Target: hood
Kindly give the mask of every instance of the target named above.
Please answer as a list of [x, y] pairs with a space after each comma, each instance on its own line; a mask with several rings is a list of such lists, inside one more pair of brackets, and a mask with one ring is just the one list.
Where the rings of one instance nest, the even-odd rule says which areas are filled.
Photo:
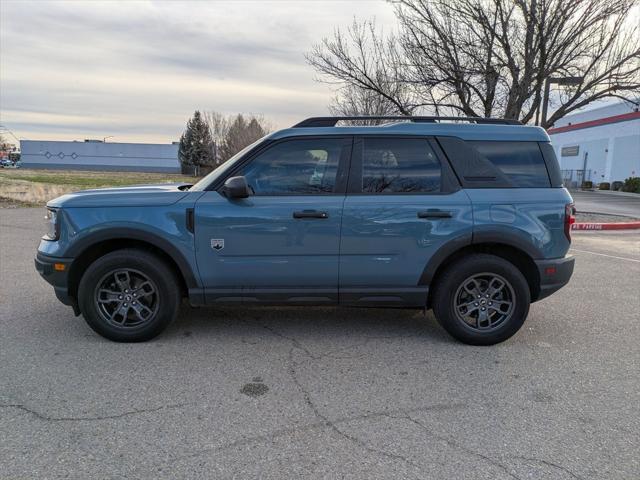
[[178, 201], [189, 193], [185, 188], [190, 185], [183, 183], [169, 184], [139, 185], [121, 187], [92, 189], [66, 194], [49, 201], [46, 206], [55, 207], [96, 207], [115, 206], [157, 206], [170, 205]]

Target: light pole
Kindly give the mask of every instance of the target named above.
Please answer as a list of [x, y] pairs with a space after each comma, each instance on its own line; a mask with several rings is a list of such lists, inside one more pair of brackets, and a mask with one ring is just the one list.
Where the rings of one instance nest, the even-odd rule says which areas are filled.
[[560, 85], [578, 85], [582, 83], [585, 77], [548, 77], [545, 82], [544, 92], [543, 99], [542, 112], [541, 125], [545, 125], [547, 118], [547, 114], [549, 98], [550, 88], [551, 82]]

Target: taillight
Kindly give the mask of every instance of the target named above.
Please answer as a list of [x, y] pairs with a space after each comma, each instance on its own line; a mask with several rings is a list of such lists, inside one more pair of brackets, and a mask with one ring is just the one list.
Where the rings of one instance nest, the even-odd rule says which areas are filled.
[[575, 207], [573, 203], [565, 204], [564, 232], [567, 239], [571, 242], [571, 229], [576, 220], [574, 214], [575, 216]]

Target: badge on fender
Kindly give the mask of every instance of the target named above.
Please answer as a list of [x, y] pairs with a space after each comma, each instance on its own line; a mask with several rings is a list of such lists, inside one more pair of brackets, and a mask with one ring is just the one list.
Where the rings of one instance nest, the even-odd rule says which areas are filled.
[[211, 243], [211, 248], [218, 251], [224, 248], [224, 239], [211, 239], [210, 245]]

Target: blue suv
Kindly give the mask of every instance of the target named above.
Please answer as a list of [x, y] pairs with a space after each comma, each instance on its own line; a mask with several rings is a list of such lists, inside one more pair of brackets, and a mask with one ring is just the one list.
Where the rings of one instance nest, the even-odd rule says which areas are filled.
[[[517, 332], [527, 317], [530, 303], [548, 296], [569, 282], [575, 262], [568, 254], [573, 216], [572, 198], [563, 186], [558, 163], [544, 129], [496, 119], [427, 117], [316, 117], [269, 135], [245, 149], [194, 185], [155, 185], [89, 190], [62, 196], [47, 203], [48, 232], [41, 240], [35, 261], [37, 270], [53, 287], [58, 298], [84, 317], [93, 330], [114, 341], [143, 341], [155, 337], [174, 320], [184, 296], [193, 306], [232, 304], [331, 305], [433, 309], [436, 318], [451, 335], [466, 344], [487, 345], [503, 341]], [[339, 121], [354, 121], [360, 125], [338, 126]]]

